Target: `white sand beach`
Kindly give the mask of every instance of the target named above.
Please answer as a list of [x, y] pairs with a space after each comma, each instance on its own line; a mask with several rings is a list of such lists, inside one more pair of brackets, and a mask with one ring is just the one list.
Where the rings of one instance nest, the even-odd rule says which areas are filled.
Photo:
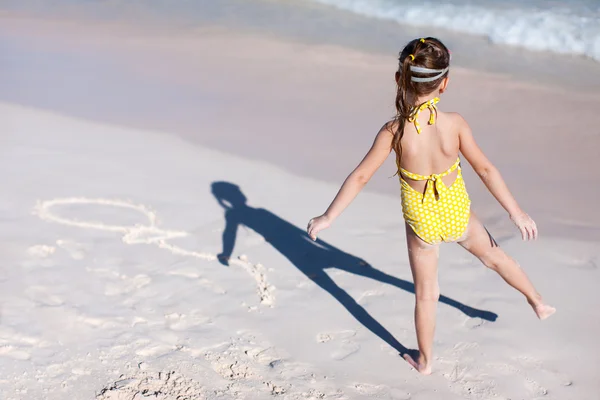
[[[476, 211], [501, 246], [519, 262], [558, 314], [540, 323], [522, 297], [457, 245], [442, 245], [439, 272], [442, 296], [438, 310], [433, 376], [421, 377], [397, 354], [416, 347], [413, 320], [414, 299], [396, 179], [391, 158], [340, 219], [313, 244], [303, 232], [308, 219], [322, 212], [393, 110], [394, 55], [376, 55], [337, 46], [308, 44], [216, 27], [188, 30], [74, 20], [42, 19], [5, 12], [0, 20], [0, 47], [5, 56], [0, 81], [0, 168], [3, 185], [0, 208], [0, 399], [98, 399], [102, 400], [175, 399], [469, 399], [594, 400], [600, 388], [600, 321], [595, 310], [600, 304], [600, 213], [597, 208], [600, 135], [600, 93], [580, 93], [559, 84], [544, 86], [458, 67], [452, 71], [452, 86], [439, 107], [460, 112], [469, 121], [482, 148], [497, 165], [520, 203], [538, 222], [541, 236], [536, 242], [526, 243], [468, 166], [465, 177]], [[233, 246], [234, 258], [225, 266], [217, 258], [225, 246]]]

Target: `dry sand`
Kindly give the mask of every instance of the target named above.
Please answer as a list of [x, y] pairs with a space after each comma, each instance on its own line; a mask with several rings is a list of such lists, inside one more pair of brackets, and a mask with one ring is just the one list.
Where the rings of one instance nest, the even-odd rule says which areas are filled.
[[[456, 245], [443, 246], [439, 273], [443, 297], [439, 308], [433, 377], [420, 377], [397, 354], [416, 345], [412, 317], [413, 297], [397, 188], [390, 162], [318, 244], [310, 242], [302, 232], [308, 219], [325, 209], [346, 173], [358, 162], [378, 128], [390, 114], [392, 59], [339, 48], [303, 45], [215, 29], [187, 32], [39, 21], [5, 16], [0, 25], [3, 40], [14, 46], [7, 60], [0, 113], [3, 194], [0, 198], [0, 398], [5, 399], [137, 399], [152, 395], [160, 399], [369, 399], [594, 399], [600, 388], [598, 297], [600, 212], [594, 207], [600, 191], [596, 181], [600, 96], [575, 94], [563, 88], [539, 87], [506, 78], [457, 69], [441, 108], [460, 111], [472, 124], [483, 147], [499, 167], [525, 209], [539, 220], [542, 237], [535, 243], [522, 243], [518, 231], [470, 173], [466, 179], [478, 212], [502, 246], [520, 262], [545, 298], [559, 310], [549, 321], [539, 322], [521, 297]], [[237, 227], [233, 259], [227, 267], [217, 260], [226, 226]]]

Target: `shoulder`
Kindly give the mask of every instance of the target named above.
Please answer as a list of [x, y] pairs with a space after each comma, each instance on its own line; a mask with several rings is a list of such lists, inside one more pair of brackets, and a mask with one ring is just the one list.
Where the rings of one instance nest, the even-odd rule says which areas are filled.
[[447, 121], [449, 126], [451, 126], [452, 130], [458, 134], [466, 133], [469, 134], [471, 130], [469, 125], [465, 119], [460, 113], [456, 112], [444, 112], [443, 114]]
[[460, 126], [468, 126], [467, 122], [463, 116], [460, 113], [456, 112], [444, 112], [443, 114], [445, 115], [449, 122], [450, 121], [453, 125]]
[[389, 136], [391, 139], [395, 135], [399, 128], [400, 124], [398, 120], [396, 119], [392, 119], [394, 120], [387, 121], [381, 128], [378, 133], [378, 136], [381, 135]]

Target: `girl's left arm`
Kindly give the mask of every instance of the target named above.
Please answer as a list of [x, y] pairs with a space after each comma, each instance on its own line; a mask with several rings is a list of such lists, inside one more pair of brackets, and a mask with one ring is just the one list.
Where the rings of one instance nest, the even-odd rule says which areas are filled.
[[522, 235], [523, 240], [536, 239], [538, 235], [537, 227], [534, 221], [520, 207], [508, 188], [499, 171], [488, 159], [476, 143], [471, 130], [466, 121], [462, 117], [458, 116], [459, 120], [459, 129], [460, 151], [470, 164], [491, 193], [505, 210], [509, 213], [510, 218], [520, 231]]
[[389, 155], [392, 149], [391, 145], [393, 137], [391, 123], [387, 123], [381, 129], [377, 135], [370, 149], [361, 162], [346, 179], [332, 202], [324, 214], [309, 221], [307, 231], [312, 240], [316, 240], [318, 233], [322, 230], [327, 228], [344, 210], [354, 199]]

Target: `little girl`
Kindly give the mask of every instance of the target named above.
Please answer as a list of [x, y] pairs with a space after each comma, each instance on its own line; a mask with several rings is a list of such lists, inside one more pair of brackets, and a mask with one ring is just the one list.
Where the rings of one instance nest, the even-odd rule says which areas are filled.
[[439, 293], [437, 278], [438, 247], [440, 242], [456, 242], [481, 260], [483, 264], [497, 272], [506, 282], [524, 295], [538, 317], [543, 320], [553, 314], [555, 309], [545, 304], [520, 266], [500, 248], [479, 220], [470, 210], [470, 202], [461, 173], [459, 152], [463, 155], [521, 232], [523, 240], [537, 239], [537, 228], [534, 222], [519, 206], [508, 189], [499, 172], [478, 147], [468, 124], [458, 113], [439, 112], [436, 105], [448, 87], [450, 54], [445, 45], [437, 39], [432, 37], [412, 40], [400, 54], [398, 70], [395, 75], [397, 86], [396, 104], [397, 116], [383, 126], [377, 135], [371, 148], [356, 169], [348, 176], [332, 203], [324, 214], [309, 221], [308, 234], [315, 241], [320, 231], [329, 227], [332, 223], [352, 201], [394, 149], [400, 179], [403, 216], [405, 220], [408, 254], [415, 287], [415, 322], [419, 354], [416, 359], [405, 353], [404, 358], [421, 374], [431, 374], [432, 352], [436, 309]]

